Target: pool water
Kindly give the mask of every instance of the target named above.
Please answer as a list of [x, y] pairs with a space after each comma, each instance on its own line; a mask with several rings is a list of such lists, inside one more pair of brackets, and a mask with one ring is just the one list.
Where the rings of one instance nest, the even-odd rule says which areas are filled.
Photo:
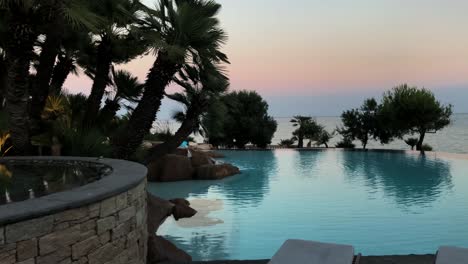
[[438, 246], [445, 245], [468, 246], [468, 160], [427, 157], [411, 154], [379, 152], [325, 151], [308, 151], [279, 150], [275, 151], [225, 151], [225, 160], [241, 167], [242, 174], [220, 181], [163, 183], [149, 184], [150, 191], [165, 198], [183, 197], [188, 198], [199, 212], [194, 218], [177, 221], [169, 219], [163, 224], [158, 232], [192, 255], [195, 260], [236, 259], [269, 259], [286, 239], [294, 238], [355, 245], [357, 251], [365, 255], [420, 254], [435, 253]]
[[11, 160], [0, 160], [0, 205], [8, 203], [17, 202], [36, 198], [50, 194], [75, 188], [95, 181], [108, 174], [112, 170], [108, 167], [101, 164], [84, 163], [75, 161], [45, 161]]

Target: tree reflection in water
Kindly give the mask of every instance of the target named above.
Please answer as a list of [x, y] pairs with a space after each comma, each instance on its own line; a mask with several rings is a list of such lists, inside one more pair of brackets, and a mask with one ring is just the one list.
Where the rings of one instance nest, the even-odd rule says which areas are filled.
[[341, 156], [343, 161], [343, 166], [345, 174], [351, 181], [355, 177], [364, 177], [370, 193], [376, 188], [382, 189], [385, 195], [394, 199], [397, 204], [404, 207], [419, 206], [428, 206], [446, 192], [450, 191], [453, 186], [451, 180], [450, 163], [445, 161], [420, 155], [397, 153], [385, 153], [353, 151], [343, 151]]

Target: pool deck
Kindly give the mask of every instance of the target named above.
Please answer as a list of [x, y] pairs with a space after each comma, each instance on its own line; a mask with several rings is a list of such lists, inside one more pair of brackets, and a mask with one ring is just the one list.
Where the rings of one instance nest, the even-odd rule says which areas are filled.
[[[408, 255], [406, 256], [365, 256], [361, 257], [359, 264], [434, 264], [435, 260], [435, 255]], [[221, 261], [199, 262], [192, 262], [198, 264], [267, 264], [269, 260], [259, 260], [251, 261], [248, 260], [244, 261]]]

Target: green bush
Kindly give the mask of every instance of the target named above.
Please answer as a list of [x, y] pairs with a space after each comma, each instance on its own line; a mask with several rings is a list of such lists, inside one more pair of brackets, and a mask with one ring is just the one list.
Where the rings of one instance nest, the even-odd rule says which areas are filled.
[[428, 144], [423, 144], [422, 147], [422, 151], [433, 151], [433, 147]]
[[336, 144], [336, 148], [351, 148], [351, 149], [355, 148], [355, 144], [353, 144], [352, 140], [349, 138], [342, 138], [344, 139]]
[[279, 146], [288, 148], [292, 148], [295, 142], [293, 139], [284, 139], [280, 141]]

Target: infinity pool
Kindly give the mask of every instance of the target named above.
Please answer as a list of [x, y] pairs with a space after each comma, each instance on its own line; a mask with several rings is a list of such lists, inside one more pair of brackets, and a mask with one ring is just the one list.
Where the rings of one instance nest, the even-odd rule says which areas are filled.
[[225, 160], [241, 167], [242, 174], [222, 181], [163, 183], [151, 184], [148, 189], [164, 198], [183, 197], [188, 198], [199, 212], [195, 218], [176, 221], [168, 219], [158, 232], [192, 255], [195, 260], [236, 259], [269, 259], [286, 239], [293, 238], [350, 244], [365, 255], [414, 254], [434, 253], [439, 245], [468, 246], [468, 160], [428, 157], [411, 154], [380, 152], [312, 151], [279, 150], [275, 151], [225, 151]]

